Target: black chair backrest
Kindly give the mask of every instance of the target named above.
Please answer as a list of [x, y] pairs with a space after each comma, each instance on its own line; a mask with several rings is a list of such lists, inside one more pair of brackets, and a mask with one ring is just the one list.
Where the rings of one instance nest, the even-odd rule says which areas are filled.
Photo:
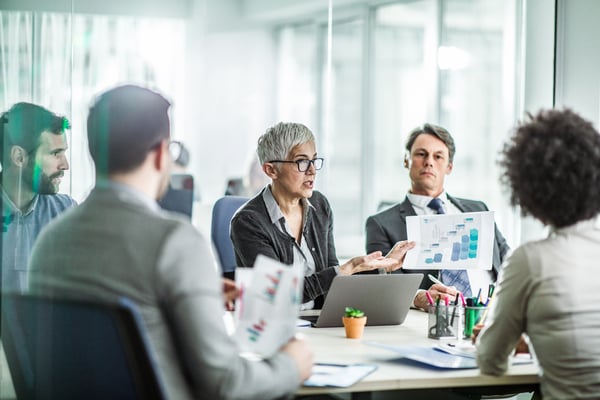
[[170, 178], [170, 183], [168, 189], [161, 199], [158, 202], [161, 207], [166, 210], [177, 212], [186, 216], [190, 219], [192, 218], [195, 191], [194, 186], [194, 179], [192, 175], [188, 174], [173, 174]]
[[164, 389], [145, 334], [144, 325], [135, 305], [126, 299], [121, 299], [117, 304], [110, 304], [73, 300], [44, 298], [29, 295], [7, 294], [2, 296], [2, 328], [0, 332], [9, 367], [18, 399], [34, 400], [39, 399], [165, 399]]

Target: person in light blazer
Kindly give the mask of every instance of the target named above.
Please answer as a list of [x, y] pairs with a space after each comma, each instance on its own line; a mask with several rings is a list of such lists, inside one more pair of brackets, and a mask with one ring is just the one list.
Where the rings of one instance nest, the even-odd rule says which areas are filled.
[[[366, 252], [379, 251], [385, 253], [390, 250], [395, 243], [407, 239], [406, 216], [435, 214], [437, 211], [428, 206], [433, 199], [439, 199], [444, 213], [457, 213], [487, 211], [488, 207], [483, 202], [455, 197], [448, 194], [444, 187], [445, 177], [452, 172], [454, 155], [456, 150], [453, 138], [447, 130], [439, 126], [427, 123], [412, 130], [407, 140], [404, 166], [408, 169], [411, 182], [411, 186], [405, 199], [389, 208], [367, 218], [366, 223]], [[487, 288], [489, 284], [496, 281], [502, 262], [509, 250], [507, 242], [496, 226], [493, 253], [492, 269], [488, 271], [467, 271], [469, 287], [482, 287]], [[417, 307], [426, 309], [428, 302], [424, 291], [428, 289], [434, 299], [439, 295], [455, 297], [457, 288], [433, 283], [426, 275], [431, 274], [441, 277], [443, 270], [409, 270], [399, 269], [396, 273], [424, 273], [424, 278], [413, 303]]]
[[483, 374], [502, 375], [508, 367], [510, 356], [524, 333], [536, 354], [541, 371], [540, 388], [544, 399], [597, 399], [600, 393], [600, 293], [597, 282], [600, 243], [600, 135], [591, 123], [569, 109], [541, 111], [518, 126], [504, 148], [500, 164], [502, 168], [502, 182], [508, 187], [512, 205], [519, 206], [523, 215], [531, 215], [550, 228], [548, 238], [523, 244], [512, 253], [503, 267], [488, 316], [477, 339], [477, 361]]

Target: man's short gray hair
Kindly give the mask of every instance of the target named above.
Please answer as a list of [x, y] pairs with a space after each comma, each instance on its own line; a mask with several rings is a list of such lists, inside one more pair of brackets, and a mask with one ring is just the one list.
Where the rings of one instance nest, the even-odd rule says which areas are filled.
[[279, 123], [267, 129], [265, 133], [258, 139], [258, 143], [257, 152], [260, 163], [263, 164], [272, 160], [286, 160], [291, 151], [295, 146], [309, 142], [315, 142], [315, 138], [311, 130], [304, 125], [299, 123], [283, 122]]
[[411, 150], [412, 152], [412, 147], [418, 136], [422, 134], [429, 134], [434, 136], [441, 140], [447, 146], [449, 154], [449, 162], [452, 163], [456, 150], [454, 140], [449, 132], [444, 128], [440, 126], [428, 123], [425, 123], [424, 125], [414, 128], [410, 133], [406, 144], [407, 156], [410, 156]]

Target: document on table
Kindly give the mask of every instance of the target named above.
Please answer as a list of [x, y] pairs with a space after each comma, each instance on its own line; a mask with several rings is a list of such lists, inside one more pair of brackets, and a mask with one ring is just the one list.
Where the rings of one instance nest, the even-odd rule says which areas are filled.
[[[434, 349], [459, 356], [472, 358], [475, 359], [477, 351], [476, 350], [476, 346], [470, 342], [462, 342], [460, 343], [442, 343], [434, 347], [436, 348]], [[509, 361], [511, 365], [529, 364], [534, 362], [532, 355], [528, 353], [519, 353], [513, 355], [509, 357]]]
[[382, 348], [393, 351], [401, 357], [431, 367], [443, 369], [472, 369], [477, 368], [476, 360], [472, 357], [465, 357], [444, 352], [433, 347], [415, 346], [397, 346], [384, 344], [376, 342], [365, 342], [369, 345]]
[[441, 343], [433, 347], [439, 350], [447, 353], [470, 358], [476, 358], [476, 346], [469, 341], [459, 343]]
[[311, 327], [311, 322], [307, 320], [298, 318], [296, 321], [296, 327]]
[[349, 387], [362, 379], [369, 374], [376, 370], [378, 366], [371, 364], [335, 364], [317, 363], [313, 365], [312, 374], [303, 384], [304, 386], [327, 387]]
[[[421, 364], [425, 366], [443, 369], [473, 369], [478, 368], [476, 361], [476, 351], [475, 346], [467, 344], [460, 344], [453, 346], [449, 343], [431, 347], [421, 346], [397, 346], [384, 344], [376, 342], [364, 342], [369, 345], [382, 348], [393, 351], [401, 357]], [[518, 356], [509, 358], [512, 365], [532, 363], [534, 360], [530, 357], [525, 357]]]
[[416, 242], [416, 246], [407, 252], [403, 265], [403, 269], [478, 269], [488, 270], [492, 268], [494, 237], [494, 213], [490, 211], [469, 213], [410, 216], [406, 218], [407, 230], [407, 239]]

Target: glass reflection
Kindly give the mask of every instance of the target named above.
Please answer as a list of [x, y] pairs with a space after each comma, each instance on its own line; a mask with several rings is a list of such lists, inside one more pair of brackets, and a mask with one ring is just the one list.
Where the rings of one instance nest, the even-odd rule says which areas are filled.
[[[329, 195], [336, 217], [335, 225], [339, 256], [353, 254], [364, 245], [362, 238], [364, 220], [384, 202], [402, 200], [410, 184], [403, 164], [405, 135], [414, 127], [429, 120], [449, 128], [457, 142], [456, 166], [450, 181], [452, 194], [483, 199], [492, 209], [503, 210], [494, 160], [498, 145], [514, 119], [515, 66], [513, 55], [519, 51], [515, 36], [517, 29], [514, 14], [515, 0], [426, 0], [386, 2], [357, 2], [360, 6], [339, 6], [333, 15], [331, 30], [327, 24], [334, 2], [321, 2], [317, 8], [273, 2], [274, 17], [264, 17], [250, 12], [265, 6], [251, 0], [243, 2], [248, 7], [235, 7], [235, 3], [191, 0], [189, 15], [171, 18], [132, 15], [64, 13], [41, 11], [0, 10], [0, 112], [21, 101], [33, 102], [67, 116], [73, 126], [67, 138], [70, 168], [61, 185], [61, 191], [83, 201], [93, 182], [94, 172], [87, 152], [85, 124], [88, 106], [97, 93], [117, 84], [128, 82], [155, 87], [172, 98], [174, 105], [174, 135], [191, 147], [190, 173], [196, 176], [208, 209], [216, 197], [222, 195], [227, 181], [233, 174], [245, 175], [249, 164], [246, 160], [255, 147], [255, 140], [264, 128], [279, 120], [303, 122], [317, 133], [319, 156], [328, 160], [317, 186]], [[208, 231], [206, 219], [196, 222], [202, 231]], [[500, 226], [506, 226], [502, 212], [496, 213]], [[346, 249], [345, 238], [352, 238]]]
[[378, 7], [375, 18], [374, 97], [374, 125], [375, 149], [373, 169], [373, 194], [369, 206], [372, 210], [403, 199], [409, 185], [403, 164], [406, 135], [414, 127], [425, 122], [440, 124], [448, 129], [456, 139], [457, 149], [455, 167], [449, 180], [448, 189], [452, 194], [483, 199], [492, 209], [497, 210], [496, 219], [502, 227], [510, 219], [509, 212], [503, 215], [504, 204], [500, 195], [495, 160], [502, 139], [514, 120], [515, 100], [513, 89], [515, 85], [513, 55], [519, 47], [515, 39], [515, 22], [512, 16], [513, 4], [502, 0], [450, 0], [441, 2], [424, 0], [405, 4], [395, 4]]
[[[514, 118], [513, 90], [515, 83], [511, 54], [516, 53], [514, 1], [490, 0], [423, 0], [408, 2], [396, 2], [380, 6], [338, 7], [330, 30], [326, 24], [333, 2], [323, 2], [320, 8], [287, 10], [285, 5], [277, 5], [282, 21], [260, 19], [225, 5], [208, 7], [205, 17], [174, 18], [11, 11], [0, 12], [0, 83], [2, 90], [0, 106], [3, 111], [18, 101], [31, 101], [66, 114], [73, 124], [69, 155], [73, 167], [61, 187], [81, 201], [93, 183], [93, 173], [85, 145], [85, 113], [94, 94], [118, 83], [131, 82], [155, 87], [171, 96], [176, 107], [177, 138], [190, 144], [192, 153], [200, 153], [191, 166], [210, 202], [221, 193], [233, 169], [243, 176], [247, 163], [231, 166], [218, 161], [250, 153], [259, 130], [277, 120], [301, 121], [319, 132], [321, 154], [329, 159], [327, 171], [319, 184], [327, 192], [339, 217], [336, 224], [337, 236], [362, 234], [363, 220], [383, 202], [401, 200], [408, 186], [402, 165], [404, 135], [413, 127], [427, 121], [440, 123], [452, 131], [458, 141], [457, 165], [452, 183], [456, 191], [487, 200], [497, 209], [493, 154]], [[241, 148], [232, 149], [211, 138], [212, 150], [204, 153], [197, 132], [225, 133], [238, 136]], [[253, 50], [243, 54], [250, 57], [259, 52], [246, 68], [228, 54], [249, 47]], [[219, 13], [247, 24], [208, 21]], [[259, 76], [269, 63], [275, 66], [273, 80]], [[192, 62], [197, 50], [215, 63]], [[190, 31], [204, 34], [190, 46]], [[205, 110], [201, 118], [190, 118], [190, 111]], [[205, 80], [194, 80], [197, 74], [208, 76]], [[205, 66], [204, 71], [184, 67]], [[242, 43], [245, 36], [252, 43]], [[331, 58], [331, 71], [326, 63]]]
[[2, 232], [2, 273], [0, 277], [2, 291], [26, 292], [28, 288], [28, 260], [35, 241], [44, 226], [57, 216], [76, 204], [73, 198], [65, 194], [58, 194], [61, 181], [69, 166], [66, 154], [68, 148], [66, 130], [70, 127], [67, 119], [33, 103], [19, 102], [1, 116], [2, 151], [1, 155], [2, 169], [0, 189], [3, 227]]
[[335, 227], [336, 235], [356, 234], [362, 230], [363, 221], [356, 211], [361, 209], [363, 183], [361, 177], [363, 154], [362, 150], [363, 138], [362, 124], [363, 120], [362, 102], [363, 90], [363, 35], [364, 21], [359, 18], [346, 21], [333, 23], [332, 52], [330, 123], [324, 148], [328, 164], [328, 170], [325, 176], [328, 196], [336, 215], [341, 216], [336, 219]]

